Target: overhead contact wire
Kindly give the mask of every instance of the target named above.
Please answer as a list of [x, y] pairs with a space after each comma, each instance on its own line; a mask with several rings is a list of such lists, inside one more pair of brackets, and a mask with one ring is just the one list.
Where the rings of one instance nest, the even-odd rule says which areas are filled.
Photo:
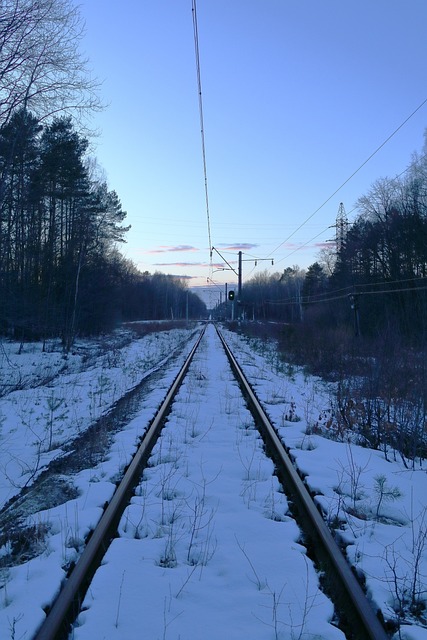
[[196, 67], [198, 95], [200, 123], [201, 136], [202, 154], [204, 177], [204, 182], [207, 222], [208, 235], [211, 269], [212, 267], [212, 245], [211, 234], [210, 215], [208, 189], [206, 153], [205, 144], [204, 123], [203, 106], [200, 64], [199, 47], [198, 26], [197, 15], [196, 0], [192, 0], [192, 9], [193, 27]]

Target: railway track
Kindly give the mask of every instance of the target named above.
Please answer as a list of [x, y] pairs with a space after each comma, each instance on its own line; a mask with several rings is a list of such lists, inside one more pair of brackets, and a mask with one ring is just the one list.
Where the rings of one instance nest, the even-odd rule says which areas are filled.
[[[250, 618], [255, 638], [265, 637], [255, 628], [267, 629], [277, 638], [285, 627], [295, 637], [321, 628], [315, 608], [328, 607], [328, 600], [313, 584], [315, 572], [303, 551], [294, 543], [301, 535], [289, 515], [291, 505], [318, 566], [328, 578], [328, 587], [349, 638], [380, 640], [388, 637], [331, 535], [289, 457], [221, 334], [210, 325], [199, 337], [144, 437], [136, 454], [73, 570], [70, 574], [34, 640], [50, 640], [68, 637], [73, 620], [77, 620], [72, 638], [110, 637], [97, 628], [100, 620], [113, 615], [112, 627], [123, 637], [125, 625], [133, 617], [127, 585], [135, 585], [134, 569], [148, 554], [147, 579], [139, 573], [141, 584], [158, 579], [158, 572], [168, 572], [168, 594], [156, 602], [156, 587], [143, 587], [138, 607], [145, 609], [143, 638], [165, 637], [174, 626], [185, 629], [184, 603], [203, 595], [202, 576], [208, 575], [212, 565], [219, 574], [217, 556], [224, 555], [224, 566], [241, 566], [250, 591], [230, 586], [229, 597], [249, 600], [249, 610], [258, 612]], [[301, 619], [296, 619], [286, 589], [295, 580], [297, 567], [306, 574], [305, 599]], [[253, 544], [271, 546], [272, 555], [266, 554], [266, 568], [258, 566], [258, 557], [252, 554]], [[261, 540], [251, 541], [245, 532], [262, 520], [266, 527]], [[226, 507], [234, 486], [244, 509], [235, 519], [235, 506]], [[191, 624], [196, 626], [192, 637], [207, 637], [205, 620], [196, 621], [193, 610]], [[105, 590], [110, 591], [114, 580], [116, 597], [113, 612]], [[235, 635], [231, 629], [226, 638], [251, 638], [240, 626]], [[275, 487], [273, 471], [284, 485], [287, 498]], [[152, 610], [161, 621], [159, 629], [147, 619]], [[263, 447], [275, 463], [260, 462]], [[219, 587], [227, 593], [228, 583], [236, 581], [233, 575]], [[196, 463], [189, 461], [196, 451], [200, 457]], [[264, 447], [254, 428], [255, 423], [262, 436]], [[234, 555], [227, 560], [227, 552], [232, 546]], [[236, 467], [240, 467], [240, 478], [236, 480]], [[256, 515], [260, 520], [254, 525], [251, 519]], [[198, 469], [198, 475], [191, 474], [190, 469]], [[220, 453], [211, 455], [217, 446]], [[228, 606], [225, 599], [221, 612]]]

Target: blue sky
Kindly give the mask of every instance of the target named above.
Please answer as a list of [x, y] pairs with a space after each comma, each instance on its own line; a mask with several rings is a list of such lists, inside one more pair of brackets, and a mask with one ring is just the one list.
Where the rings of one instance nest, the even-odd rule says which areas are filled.
[[[275, 273], [296, 264], [304, 269], [315, 261], [323, 244], [334, 236], [333, 226], [341, 201], [351, 221], [357, 198], [366, 193], [376, 178], [399, 175], [407, 166], [413, 152], [422, 150], [427, 119], [427, 104], [322, 208], [323, 204], [427, 97], [427, 2], [419, 0], [197, 0], [197, 10], [212, 245], [233, 265], [241, 247], [245, 258], [275, 258], [273, 267], [268, 261], [244, 262], [243, 280], [266, 268]], [[218, 283], [235, 283], [233, 271], [213, 271], [222, 263], [216, 253], [210, 261], [197, 90], [191, 0], [123, 0], [119, 3], [96, 0], [82, 0], [79, 7], [87, 26], [83, 46], [95, 75], [103, 81], [102, 96], [108, 107], [92, 122], [99, 130], [95, 154], [105, 170], [110, 189], [116, 189], [132, 227], [122, 252], [142, 269], [189, 276], [191, 286], [207, 284], [207, 277]]]

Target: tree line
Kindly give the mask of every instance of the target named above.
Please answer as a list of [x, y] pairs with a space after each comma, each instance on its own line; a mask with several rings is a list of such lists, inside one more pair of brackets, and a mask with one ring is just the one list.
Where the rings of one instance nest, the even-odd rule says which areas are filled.
[[[121, 225], [126, 215], [115, 192], [108, 190], [105, 184], [91, 179], [84, 157], [88, 142], [76, 132], [69, 117], [54, 118], [51, 123], [43, 128], [34, 115], [23, 108], [11, 115], [9, 121], [0, 128], [0, 294], [3, 301], [0, 319], [3, 331], [23, 331], [49, 335], [60, 330], [65, 344], [69, 347], [76, 332], [78, 316], [81, 312], [79, 303], [88, 269], [100, 269], [114, 242], [123, 241], [127, 228]], [[90, 321], [87, 317], [83, 323], [90, 329]]]
[[322, 252], [317, 261], [304, 270], [296, 266], [286, 268], [283, 273], [260, 273], [246, 283], [242, 290], [241, 311], [247, 319], [265, 320], [294, 325], [303, 325], [305, 331], [311, 327], [317, 331], [339, 329], [367, 338], [374, 338], [387, 333], [414, 345], [425, 344], [427, 335], [427, 161], [424, 155], [415, 155], [404, 176], [392, 179], [385, 178], [377, 180], [365, 195], [357, 201], [358, 214], [352, 223], [345, 222], [342, 234], [334, 248]]
[[357, 202], [358, 213], [351, 225], [341, 215], [335, 246], [323, 251], [317, 260], [305, 270], [290, 266], [281, 274], [260, 273], [243, 286], [240, 314], [248, 320], [265, 320], [270, 322], [241, 322], [241, 330], [260, 337], [275, 335], [281, 357], [291, 369], [294, 364], [304, 365], [310, 371], [335, 382], [330, 414], [324, 426], [312, 425], [313, 430], [319, 429], [324, 435], [381, 449], [386, 458], [399, 456], [407, 468], [414, 468], [427, 453], [427, 142], [423, 154], [414, 156], [408, 170], [398, 178], [377, 180]]
[[100, 178], [96, 163], [88, 154], [89, 146], [85, 117], [102, 108], [98, 93], [99, 84], [92, 77], [86, 60], [80, 55], [79, 45], [83, 32], [83, 25], [78, 9], [71, 0], [3, 0], [1, 4], [0, 29], [0, 333], [24, 339], [61, 336], [65, 350], [70, 348], [77, 334], [91, 334], [109, 330], [120, 320], [199, 317], [205, 312], [204, 303], [189, 291], [185, 280], [156, 274], [143, 274], [117, 251], [130, 227], [123, 224], [126, 216], [117, 193]]
[[77, 332], [94, 333], [109, 329], [119, 320], [195, 317], [203, 313], [204, 304], [187, 290], [186, 282], [172, 277], [139, 273], [135, 266], [120, 255], [117, 245], [124, 241], [129, 227], [123, 225], [126, 214], [115, 191], [110, 191], [105, 182], [99, 180], [85, 156], [88, 145], [87, 140], [77, 133], [69, 116], [57, 117], [43, 127], [35, 116], [24, 109], [19, 109], [0, 130], [0, 297], [2, 301], [0, 312], [1, 332], [24, 337], [44, 337], [61, 334], [65, 348], [69, 349]]

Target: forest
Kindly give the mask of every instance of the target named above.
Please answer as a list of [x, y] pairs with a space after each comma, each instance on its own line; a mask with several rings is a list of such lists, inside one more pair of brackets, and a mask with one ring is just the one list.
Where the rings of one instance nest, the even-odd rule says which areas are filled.
[[294, 324], [315, 325], [318, 330], [328, 327], [353, 332], [357, 337], [374, 338], [388, 332], [414, 346], [423, 345], [426, 339], [427, 305], [426, 281], [427, 269], [427, 160], [424, 154], [419, 156], [415, 155], [403, 178], [379, 178], [356, 203], [357, 217], [349, 224], [341, 203], [336, 226], [336, 239], [331, 248], [322, 250], [317, 261], [303, 271], [297, 266], [286, 268], [283, 273], [270, 274], [266, 272], [259, 274], [247, 282], [243, 288], [240, 313], [248, 319], [267, 320]]
[[140, 273], [135, 266], [121, 255], [117, 247], [124, 241], [129, 227], [123, 224], [126, 217], [117, 194], [100, 181], [85, 158], [88, 142], [76, 132], [69, 117], [59, 117], [43, 127], [29, 111], [22, 109], [12, 115], [8, 123], [0, 129], [0, 169], [1, 173], [0, 228], [0, 296], [3, 302], [0, 312], [0, 328], [2, 333], [19, 338], [42, 339], [53, 335], [62, 337], [65, 349], [69, 349], [77, 333], [88, 335], [110, 330], [121, 320], [199, 317], [204, 311], [204, 306], [197, 296], [189, 291], [185, 281], [161, 274]]
[[[206, 317], [205, 304], [188, 288], [187, 279], [140, 271], [119, 252], [129, 229], [119, 195], [108, 186], [93, 154], [89, 115], [103, 108], [99, 88], [79, 50], [82, 28], [79, 11], [71, 0], [5, 0], [0, 18], [0, 300], [0, 333], [22, 339], [61, 336], [65, 350], [70, 348], [77, 334], [89, 335], [112, 329], [119, 321], [194, 318]], [[398, 178], [379, 178], [356, 204], [358, 215], [350, 224], [341, 205], [336, 227], [336, 242], [320, 254], [318, 260], [304, 271], [295, 265], [275, 274], [262, 272], [244, 284], [236, 318], [279, 323], [280, 334], [294, 357], [309, 360], [325, 369], [336, 367], [335, 358], [344, 348], [358, 351], [386, 342], [389, 353], [399, 345], [419, 353], [425, 351], [426, 338], [427, 190], [427, 162], [425, 153], [413, 157], [407, 170]]]
[[359, 198], [356, 204], [358, 213], [354, 221], [350, 224], [341, 203], [336, 226], [336, 239], [332, 247], [321, 252], [318, 260], [304, 271], [297, 266], [286, 268], [282, 274], [260, 273], [245, 284], [242, 291], [240, 315], [248, 319], [265, 320], [304, 326], [304, 331], [313, 326], [318, 330], [340, 330], [358, 337], [374, 339], [387, 333], [413, 347], [425, 345], [427, 314], [426, 272], [427, 266], [427, 158], [423, 156], [414, 156], [404, 178], [380, 178], [373, 184], [367, 194]]
[[0, 19], [0, 300], [0, 333], [18, 339], [45, 339], [52, 336], [61, 337], [65, 350], [70, 350], [76, 335], [89, 335], [107, 331], [123, 320], [184, 319], [204, 315], [205, 307], [201, 300], [189, 290], [185, 280], [161, 274], [140, 273], [134, 264], [123, 257], [118, 248], [125, 240], [129, 226], [125, 226], [126, 213], [116, 192], [108, 187], [91, 149], [91, 134], [86, 125], [88, 115], [102, 108], [98, 93], [99, 86], [90, 76], [87, 66], [78, 49], [82, 26], [78, 9], [68, 0], [10, 0], [3, 3]]
[[[341, 204], [337, 217], [336, 240], [332, 248], [322, 251], [318, 260], [305, 271], [296, 266], [286, 268], [282, 274], [260, 273], [245, 284], [235, 317], [241, 319], [239, 330], [261, 337], [274, 336], [277, 340], [282, 358], [289, 365], [303, 365], [310, 371], [337, 384], [332, 408], [338, 419], [336, 425], [342, 437], [350, 433], [362, 443], [371, 447], [399, 453], [406, 464], [426, 457], [427, 391], [427, 162], [425, 146], [423, 155], [414, 155], [407, 170], [399, 178], [379, 178], [357, 202], [357, 216], [350, 225]], [[217, 313], [230, 317], [230, 303], [225, 303]]]

